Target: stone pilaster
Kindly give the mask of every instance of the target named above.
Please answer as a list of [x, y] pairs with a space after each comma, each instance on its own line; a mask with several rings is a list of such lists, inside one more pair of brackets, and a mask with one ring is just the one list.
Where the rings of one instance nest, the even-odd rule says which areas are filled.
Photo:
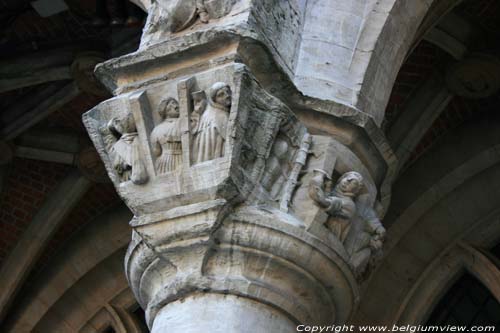
[[[311, 100], [300, 96], [289, 80], [295, 65], [293, 52], [300, 41], [301, 17], [300, 7], [296, 2], [202, 1], [158, 2], [151, 5], [141, 47], [137, 52], [99, 65], [96, 72], [115, 97], [100, 104], [84, 115], [84, 122], [118, 192], [135, 215], [131, 223], [133, 237], [125, 261], [127, 279], [138, 301], [145, 310], [148, 324], [153, 332], [162, 332], [167, 327], [174, 332], [199, 332], [201, 328], [213, 332], [251, 331], [288, 332], [298, 324], [341, 324], [347, 322], [359, 303], [358, 284], [379, 254], [385, 231], [379, 220], [387, 178], [391, 167], [381, 139], [359, 124], [370, 123], [360, 111], [351, 110], [340, 115], [325, 112], [329, 102]], [[318, 130], [322, 124], [331, 124], [331, 132]]]

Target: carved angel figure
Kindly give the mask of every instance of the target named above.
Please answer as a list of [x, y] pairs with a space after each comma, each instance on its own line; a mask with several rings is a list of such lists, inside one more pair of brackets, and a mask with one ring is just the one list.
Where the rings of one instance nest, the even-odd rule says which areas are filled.
[[232, 101], [232, 93], [230, 87], [226, 83], [220, 82], [216, 82], [209, 90], [209, 96], [208, 105], [200, 118], [194, 137], [192, 149], [192, 157], [193, 163], [199, 163], [224, 156], [224, 149], [229, 113]]
[[143, 184], [148, 181], [148, 177], [140, 153], [138, 135], [132, 113], [129, 113], [122, 118], [113, 118], [104, 126], [100, 128], [100, 131], [107, 149], [112, 165], [118, 174], [122, 182], [131, 180], [135, 184]]
[[158, 174], [163, 174], [177, 169], [182, 163], [182, 156], [181, 133], [179, 121], [179, 103], [173, 98], [168, 98], [160, 103], [158, 111], [163, 121], [152, 130], [151, 137], [151, 142], [153, 153], [156, 157], [155, 168]]
[[327, 195], [324, 192], [324, 179], [330, 177], [322, 170], [315, 170], [315, 176], [311, 180], [309, 187], [309, 193], [312, 199], [331, 216], [324, 225], [334, 233], [341, 242], [344, 242], [349, 232], [351, 225], [351, 219], [355, 216], [356, 210], [355, 198], [358, 196], [363, 186], [363, 179], [360, 173], [354, 172], [348, 172], [343, 174], [338, 180], [332, 192]]

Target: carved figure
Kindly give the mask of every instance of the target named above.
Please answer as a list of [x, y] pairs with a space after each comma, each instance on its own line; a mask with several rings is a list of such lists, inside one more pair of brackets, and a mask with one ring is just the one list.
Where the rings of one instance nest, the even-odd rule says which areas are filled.
[[198, 127], [199, 121], [201, 116], [205, 110], [207, 105], [207, 101], [205, 91], [201, 90], [202, 91], [197, 91], [192, 93], [193, 103], [193, 112], [191, 113], [190, 124], [191, 133], [196, 134], [198, 131]]
[[288, 212], [293, 193], [298, 183], [299, 176], [303, 168], [306, 163], [312, 141], [312, 136], [307, 133], [303, 136], [298, 150], [296, 154], [294, 162], [283, 189], [283, 195], [280, 201], [280, 210], [284, 212]]
[[386, 231], [372, 207], [358, 205], [358, 213], [353, 224], [353, 229], [346, 242], [346, 249], [350, 256], [350, 260], [355, 270], [356, 276], [360, 277], [369, 270], [369, 268], [376, 265], [377, 260], [379, 260], [381, 256], [383, 243], [385, 238]]
[[184, 30], [188, 28], [194, 24], [198, 18], [204, 24], [208, 23], [210, 19], [216, 19], [227, 15], [231, 9], [235, 0], [153, 0], [147, 3], [140, 0], [133, 1], [138, 2], [148, 11], [148, 17], [144, 29], [143, 39], [147, 44], [151, 40], [158, 40], [166, 35]]
[[326, 196], [323, 189], [324, 185], [324, 178], [328, 177], [324, 171], [320, 170], [314, 170], [315, 174], [310, 183], [309, 193], [312, 199], [331, 216], [324, 225], [334, 233], [341, 242], [344, 242], [349, 232], [353, 218], [356, 212], [356, 205], [354, 200], [360, 192], [363, 186], [363, 179], [360, 173], [354, 172], [348, 172], [343, 174], [338, 180], [332, 192]]
[[182, 156], [181, 133], [179, 121], [179, 103], [173, 98], [168, 98], [160, 103], [158, 110], [163, 122], [155, 127], [151, 134], [151, 142], [153, 153], [156, 157], [155, 168], [159, 175], [176, 170], [182, 163]]
[[325, 185], [325, 178], [330, 181], [331, 177], [324, 170], [318, 169], [313, 169], [313, 176], [310, 181], [308, 191], [310, 198], [314, 200], [320, 207], [326, 210], [330, 206], [330, 202], [324, 189]]
[[145, 167], [141, 159], [140, 148], [135, 122], [132, 113], [128, 113], [124, 118], [112, 118], [108, 124], [100, 129], [105, 144], [111, 161], [114, 168], [118, 174], [122, 182], [131, 180], [135, 184], [143, 184], [148, 181], [148, 176], [146, 172]]
[[226, 83], [220, 82], [213, 84], [209, 91], [209, 96], [208, 105], [201, 116], [194, 136], [192, 154], [193, 163], [198, 163], [224, 156], [224, 149], [229, 113], [232, 101], [232, 93], [230, 87]]

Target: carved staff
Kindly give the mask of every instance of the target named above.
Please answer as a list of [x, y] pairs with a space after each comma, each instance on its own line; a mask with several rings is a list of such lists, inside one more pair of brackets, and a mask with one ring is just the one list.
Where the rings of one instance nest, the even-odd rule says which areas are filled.
[[288, 210], [292, 195], [298, 182], [299, 173], [302, 169], [306, 163], [307, 158], [312, 140], [312, 136], [306, 133], [303, 138], [292, 169], [285, 185], [284, 192], [283, 196], [280, 202], [280, 210], [284, 212], [288, 212]]

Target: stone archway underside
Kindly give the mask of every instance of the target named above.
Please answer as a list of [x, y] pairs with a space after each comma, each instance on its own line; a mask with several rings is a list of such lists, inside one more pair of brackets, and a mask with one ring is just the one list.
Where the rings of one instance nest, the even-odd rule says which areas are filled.
[[[391, 224], [388, 234], [388, 251], [384, 260], [365, 287], [365, 297], [357, 316], [357, 323], [402, 324], [422, 324], [443, 292], [447, 289], [459, 272], [464, 269], [475, 275], [498, 298], [499, 271], [482, 252], [494, 246], [500, 238], [499, 208], [500, 164], [500, 139], [497, 117], [493, 116], [487, 120], [466, 124], [443, 140], [439, 146], [435, 147], [405, 173], [395, 187], [395, 202], [387, 216]], [[438, 165], [434, 163], [438, 154], [443, 162]], [[383, 297], [385, 306], [381, 308], [377, 301]], [[414, 179], [420, 179], [420, 184], [415, 184]], [[459, 148], [461, 155], [456, 153]]]

